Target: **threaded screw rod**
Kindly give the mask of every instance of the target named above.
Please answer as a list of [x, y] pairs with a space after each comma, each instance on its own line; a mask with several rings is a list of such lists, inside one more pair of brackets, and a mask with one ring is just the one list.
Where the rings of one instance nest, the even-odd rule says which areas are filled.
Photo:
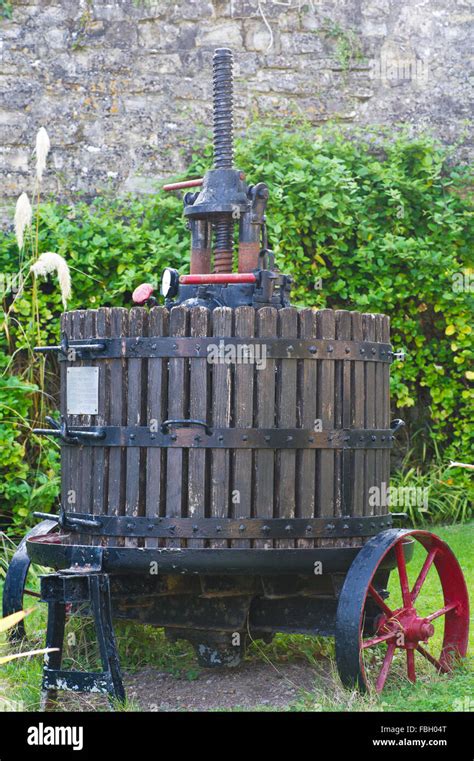
[[[214, 147], [214, 163], [215, 169], [232, 169], [233, 163], [233, 60], [231, 49], [221, 48], [215, 51], [213, 59], [213, 125]], [[233, 237], [234, 227], [232, 218], [226, 214], [214, 222], [214, 272], [232, 272], [233, 256]]]
[[223, 168], [227, 169], [232, 168], [234, 155], [233, 148], [233, 56], [231, 50], [226, 48], [215, 49], [213, 60], [213, 124], [214, 146], [214, 165], [216, 169]]
[[214, 225], [214, 272], [228, 273], [232, 272], [233, 264], [233, 254], [234, 242], [233, 240], [234, 226], [232, 219], [227, 213], [217, 220]]

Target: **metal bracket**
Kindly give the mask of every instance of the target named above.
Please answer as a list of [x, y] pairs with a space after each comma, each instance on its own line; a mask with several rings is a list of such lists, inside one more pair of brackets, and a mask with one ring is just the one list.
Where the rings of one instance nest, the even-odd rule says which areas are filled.
[[191, 428], [179, 428], [172, 432], [155, 431], [146, 426], [104, 426], [99, 428], [89, 427], [75, 428], [69, 432], [76, 438], [61, 439], [68, 445], [112, 447], [209, 448], [226, 449], [338, 449], [342, 450], [363, 449], [387, 449], [393, 446], [393, 429], [338, 429], [315, 432], [311, 429], [293, 428], [271, 428], [267, 429], [245, 428], [210, 428], [203, 421], [177, 421], [165, 421], [164, 425], [178, 423], [206, 425], [206, 436], [201, 435]]
[[[293, 539], [302, 538], [371, 536], [392, 526], [392, 517], [388, 514], [379, 516], [331, 518], [253, 519], [208, 518], [201, 519], [185, 518], [153, 518], [122, 516], [101, 516], [100, 526], [94, 525], [87, 533], [104, 537], [126, 536], [130, 537], [202, 539]], [[77, 515], [68, 513], [66, 517], [69, 524], [77, 521], [78, 526], [95, 523], [92, 515], [84, 514]], [[100, 546], [81, 549], [101, 550]]]
[[[209, 358], [222, 343], [227, 347], [235, 348], [237, 357], [241, 356], [245, 359], [246, 348], [258, 347], [259, 356], [269, 359], [284, 359], [366, 361], [390, 363], [392, 359], [392, 344], [367, 341], [347, 341], [335, 339], [261, 338], [252, 337], [240, 338], [227, 336], [205, 337], [148, 337], [105, 338], [94, 344], [88, 339], [75, 341], [73, 347], [77, 353], [77, 359], [90, 359], [94, 361], [115, 358]], [[283, 276], [264, 270], [259, 273], [260, 278], [268, 278], [268, 283], [260, 282], [259, 291], [271, 288], [272, 278], [280, 280]], [[59, 360], [73, 362], [71, 358], [64, 356]]]

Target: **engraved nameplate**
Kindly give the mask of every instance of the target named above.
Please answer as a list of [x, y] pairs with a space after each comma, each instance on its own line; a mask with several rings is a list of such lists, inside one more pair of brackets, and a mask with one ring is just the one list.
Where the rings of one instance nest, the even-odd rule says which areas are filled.
[[81, 367], [77, 368], [67, 368], [67, 415], [94, 415], [98, 414], [98, 399], [99, 371], [99, 367]]

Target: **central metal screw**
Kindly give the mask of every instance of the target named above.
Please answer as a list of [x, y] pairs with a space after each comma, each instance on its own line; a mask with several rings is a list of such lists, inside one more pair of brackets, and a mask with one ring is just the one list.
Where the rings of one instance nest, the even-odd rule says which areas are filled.
[[215, 50], [213, 61], [213, 116], [214, 150], [214, 165], [216, 169], [230, 169], [233, 165], [233, 60], [232, 51], [227, 48], [220, 48]]
[[[220, 48], [215, 51], [213, 59], [213, 124], [214, 146], [214, 163], [215, 169], [232, 169], [234, 156], [233, 141], [233, 58], [231, 50], [227, 48]], [[232, 218], [229, 214], [224, 214], [214, 224], [215, 243], [214, 248], [214, 272], [231, 272], [233, 261], [233, 240], [234, 226]]]

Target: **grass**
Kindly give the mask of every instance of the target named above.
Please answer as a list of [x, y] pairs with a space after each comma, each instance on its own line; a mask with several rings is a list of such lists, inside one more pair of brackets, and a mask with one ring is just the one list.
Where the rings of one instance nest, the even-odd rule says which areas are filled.
[[[471, 660], [467, 658], [451, 675], [437, 675], [431, 665], [417, 662], [418, 681], [414, 686], [401, 676], [388, 683], [382, 695], [363, 695], [343, 689], [338, 678], [334, 660], [333, 640], [307, 636], [279, 634], [270, 644], [255, 641], [248, 650], [247, 658], [256, 663], [264, 660], [271, 663], [276, 670], [283, 664], [297, 660], [306, 662], [314, 671], [314, 689], [310, 692], [301, 690], [299, 697], [284, 710], [293, 711], [437, 711], [474, 710], [474, 673]], [[123, 670], [129, 673], [146, 667], [168, 672], [181, 679], [194, 680], [199, 676], [200, 670], [191, 647], [184, 640], [171, 644], [166, 639], [162, 630], [130, 623], [118, 622], [116, 631]], [[37, 710], [39, 706], [39, 689], [42, 665], [41, 657], [14, 661], [0, 668], [0, 705], [6, 710]], [[64, 665], [94, 668], [98, 666], [90, 625], [83, 620], [73, 617], [68, 625]], [[436, 532], [450, 545], [460, 562], [471, 590], [474, 583], [474, 555], [472, 548], [474, 537], [474, 523], [464, 525], [437, 527]], [[24, 649], [44, 646], [45, 606], [39, 604], [26, 621], [29, 640]], [[439, 590], [436, 573], [430, 572], [423, 594], [423, 603], [430, 612], [439, 606]], [[422, 562], [423, 552], [417, 552], [409, 566], [409, 580], [413, 581]], [[439, 621], [430, 649], [436, 653], [435, 643], [440, 644]], [[395, 598], [400, 593], [392, 581], [391, 598]], [[273, 710], [268, 706], [256, 706], [254, 710]], [[136, 710], [137, 706], [131, 703], [124, 710]], [[37, 586], [38, 578], [33, 577], [31, 587]], [[5, 649], [7, 644], [0, 642], [0, 650]]]

